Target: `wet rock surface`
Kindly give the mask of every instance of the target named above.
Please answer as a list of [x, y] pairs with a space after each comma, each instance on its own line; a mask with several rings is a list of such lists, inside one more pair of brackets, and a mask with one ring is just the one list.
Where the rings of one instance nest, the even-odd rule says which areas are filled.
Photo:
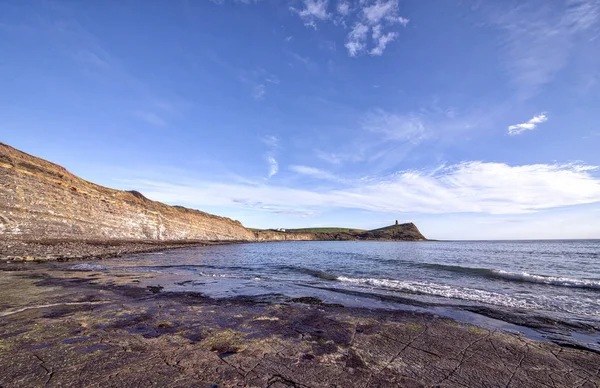
[[202, 246], [222, 244], [224, 242], [196, 241], [192, 240], [174, 241], [144, 240], [140, 241], [116, 240], [83, 240], [61, 239], [44, 239], [20, 238], [12, 236], [2, 236], [0, 240], [0, 262], [16, 264], [23, 262], [43, 262], [55, 260], [60, 261], [65, 261], [77, 259], [101, 259], [115, 257], [128, 254], [156, 252], [170, 249], [200, 247]]
[[423, 387], [427, 386], [496, 387], [597, 387], [600, 383], [600, 354], [529, 340], [517, 335], [483, 329], [430, 315], [328, 306], [313, 298], [304, 298], [280, 304], [208, 299], [196, 294], [173, 294], [140, 286], [151, 274], [126, 274], [115, 276], [100, 272], [76, 272], [40, 264], [31, 264], [19, 272], [0, 271], [0, 387], [74, 386], [271, 387]]

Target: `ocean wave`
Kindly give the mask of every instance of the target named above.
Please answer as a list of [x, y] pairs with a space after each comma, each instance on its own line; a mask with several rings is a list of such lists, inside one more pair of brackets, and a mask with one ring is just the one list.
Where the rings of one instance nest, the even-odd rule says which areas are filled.
[[322, 271], [304, 267], [289, 265], [278, 266], [279, 269], [289, 270], [290, 271], [304, 274], [309, 275], [313, 277], [325, 280], [336, 280], [338, 279], [337, 275], [332, 274]]
[[139, 267], [150, 268], [154, 268], [160, 270], [173, 269], [198, 271], [200, 269], [206, 269], [229, 270], [253, 270], [249, 267], [231, 266], [227, 266], [207, 264], [161, 264], [159, 265], [145, 265]]
[[199, 274], [200, 276], [218, 278], [241, 278], [238, 276], [226, 274], [217, 274], [211, 273], [199, 272]]
[[233, 266], [231, 267], [211, 265], [189, 265], [149, 265], [131, 266], [117, 267], [120, 269], [127, 272], [155, 273], [164, 274], [180, 275], [194, 273], [204, 276], [205, 272], [201, 270], [233, 271], [238, 270], [247, 272], [253, 269], [245, 267], [237, 267]]
[[340, 276], [336, 279], [341, 282], [370, 286], [378, 288], [418, 294], [473, 301], [509, 307], [524, 308], [529, 309], [542, 307], [534, 302], [516, 298], [503, 294], [477, 289], [461, 287], [459, 288], [446, 285], [429, 282], [420, 282], [372, 278], [353, 278]]
[[156, 267], [149, 267], [143, 266], [137, 267], [131, 266], [129, 267], [119, 267], [118, 269], [125, 272], [138, 273], [150, 273], [165, 274], [169, 273], [173, 274], [177, 274], [177, 272], [169, 272], [161, 270], [155, 269], [154, 268]]
[[466, 267], [455, 265], [438, 264], [428, 263], [421, 263], [417, 265], [420, 267], [451, 272], [465, 273], [472, 274], [477, 274], [483, 276], [488, 276], [494, 274], [494, 270], [489, 269], [485, 268], [471, 267]]
[[265, 280], [265, 278], [257, 275], [247, 276], [233, 274], [223, 273], [215, 273], [200, 272], [196, 273], [200, 276], [205, 277], [215, 278], [228, 279], [232, 279], [253, 280]]
[[531, 274], [524, 272], [518, 273], [499, 270], [492, 270], [493, 273], [502, 278], [505, 279], [534, 283], [545, 284], [556, 286], [593, 289], [597, 289], [600, 290], [600, 281], [584, 279], [577, 279], [565, 277], [559, 277]]
[[485, 277], [512, 281], [551, 285], [553, 286], [579, 288], [594, 289], [600, 290], [600, 281], [588, 279], [579, 279], [564, 277], [533, 274], [525, 272], [512, 272], [500, 270], [474, 267], [466, 267], [454, 265], [434, 264], [425, 263], [420, 265], [423, 267], [440, 270], [454, 272], [470, 274]]
[[102, 265], [96, 264], [82, 263], [84, 264], [80, 264], [74, 265], [69, 268], [70, 270], [79, 271], [102, 271], [107, 269], [107, 267]]

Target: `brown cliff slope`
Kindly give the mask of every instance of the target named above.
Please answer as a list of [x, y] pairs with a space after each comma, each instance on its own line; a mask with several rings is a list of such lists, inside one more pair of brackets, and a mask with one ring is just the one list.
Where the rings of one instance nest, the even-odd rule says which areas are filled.
[[320, 240], [319, 236], [314, 233], [290, 233], [273, 230], [260, 230], [255, 232], [257, 242], [258, 241], [301, 241]]
[[316, 232], [315, 235], [317, 240], [358, 240], [381, 241], [425, 241], [427, 240], [413, 223], [406, 223], [402, 224], [394, 225], [378, 229], [366, 231], [361, 231], [349, 229], [348, 231], [340, 232]]
[[414, 223], [404, 223], [402, 224], [398, 224], [357, 234], [358, 239], [374, 240], [411, 241], [421, 241], [426, 240]]
[[60, 166], [17, 150], [0, 142], [0, 235], [37, 239], [44, 238], [89, 239], [154, 240], [223, 240], [256, 241], [254, 233], [244, 228], [240, 222], [183, 207], [166, 205], [146, 198], [141, 193], [109, 189], [81, 179]]
[[366, 230], [346, 228], [314, 228], [288, 229], [284, 232], [275, 230], [260, 230], [255, 232], [257, 236], [258, 241], [300, 240], [339, 241], [358, 240], [381, 241], [429, 241], [421, 233], [414, 223], [403, 223], [372, 230]]

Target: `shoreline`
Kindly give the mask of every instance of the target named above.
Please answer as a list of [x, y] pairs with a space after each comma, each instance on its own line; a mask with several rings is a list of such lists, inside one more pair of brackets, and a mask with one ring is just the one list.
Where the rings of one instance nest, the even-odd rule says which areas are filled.
[[[519, 331], [528, 338], [598, 353], [600, 354], [600, 326], [580, 322], [576, 320], [557, 319], [542, 312], [497, 306], [472, 306], [456, 304], [452, 305], [430, 303], [418, 301], [401, 296], [373, 295], [354, 292], [347, 292], [349, 296], [365, 297], [384, 302], [391, 302], [401, 307], [392, 307], [391, 310], [406, 311], [421, 311], [418, 313], [438, 315], [467, 324], [480, 325], [492, 330]], [[196, 241], [192, 240], [172, 241], [148, 240], [84, 240], [62, 239], [25, 239], [13, 238], [0, 241], [0, 274], [4, 271], [21, 271], [40, 270], [39, 265], [56, 263], [54, 270], [62, 268], [63, 262], [117, 259], [124, 256], [148, 253], [156, 253], [187, 248], [196, 248], [217, 245], [242, 244], [297, 241], [293, 240], [259, 241]], [[140, 283], [154, 287], [172, 286], [178, 284], [172, 280], [166, 280], [169, 276], [161, 275], [156, 278], [163, 280], [159, 284], [150, 278], [142, 279]], [[364, 308], [370, 311], [380, 309], [385, 311], [389, 307], [372, 307], [362, 305], [351, 308]], [[7, 255], [8, 251], [14, 252], [15, 248], [23, 256]], [[183, 294], [195, 291], [177, 291], [170, 294]], [[325, 291], [330, 289], [315, 287]], [[37, 255], [28, 257], [24, 254]], [[380, 242], [375, 240], [366, 241]]]
[[72, 239], [58, 238], [54, 239], [46, 238], [36, 239], [7, 237], [0, 240], [0, 261], [7, 263], [63, 261], [78, 260], [109, 259], [131, 254], [152, 253], [184, 248], [194, 248], [215, 245], [235, 244], [244, 243], [244, 241], [169, 240], [126, 240], [104, 239]]
[[[0, 244], [0, 271], [4, 269], [1, 265], [7, 263], [33, 262], [38, 263], [57, 261], [107, 259], [120, 257], [124, 255], [159, 252], [185, 248], [193, 248], [216, 245], [268, 243], [273, 242], [285, 242], [346, 241], [344, 240], [260, 240], [254, 241], [228, 240], [137, 240], [115, 239], [82, 239], [60, 238], [38, 238], [40, 239], [15, 237], [3, 235]], [[355, 240], [363, 242], [436, 242], [439, 240], [421, 240], [415, 241], [393, 240]]]
[[76, 272], [34, 263], [17, 272], [0, 271], [0, 365], [4, 372], [0, 379], [0, 386], [9, 387], [51, 385], [94, 385], [104, 386], [157, 384], [167, 386], [271, 386], [275, 387], [366, 386], [543, 386], [600, 386], [600, 354], [528, 339], [522, 336], [463, 323], [430, 314], [333, 306], [307, 298], [287, 303], [264, 303], [240, 299], [215, 300], [193, 293], [163, 293], [159, 287], [141, 286], [154, 275], [137, 273], [114, 275], [98, 272]]

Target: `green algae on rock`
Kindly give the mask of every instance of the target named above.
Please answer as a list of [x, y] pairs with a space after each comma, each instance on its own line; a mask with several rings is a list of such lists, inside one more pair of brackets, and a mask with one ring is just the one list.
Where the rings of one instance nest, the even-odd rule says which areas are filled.
[[100, 272], [93, 283], [86, 277], [45, 265], [37, 265], [20, 272], [0, 272], [0, 282], [4, 290], [16, 289], [23, 298], [16, 299], [11, 292], [0, 292], [1, 310], [17, 311], [0, 319], [0, 387], [62, 386], [216, 386], [223, 387], [246, 386], [346, 387], [445, 386], [479, 387], [484, 386], [520, 387], [529, 386], [596, 387], [599, 376], [600, 354], [529, 340], [520, 336], [458, 324], [448, 319], [414, 313], [329, 307], [321, 304], [268, 304], [245, 301], [215, 300], [187, 294], [154, 293], [133, 285], [134, 276], [115, 278]]

